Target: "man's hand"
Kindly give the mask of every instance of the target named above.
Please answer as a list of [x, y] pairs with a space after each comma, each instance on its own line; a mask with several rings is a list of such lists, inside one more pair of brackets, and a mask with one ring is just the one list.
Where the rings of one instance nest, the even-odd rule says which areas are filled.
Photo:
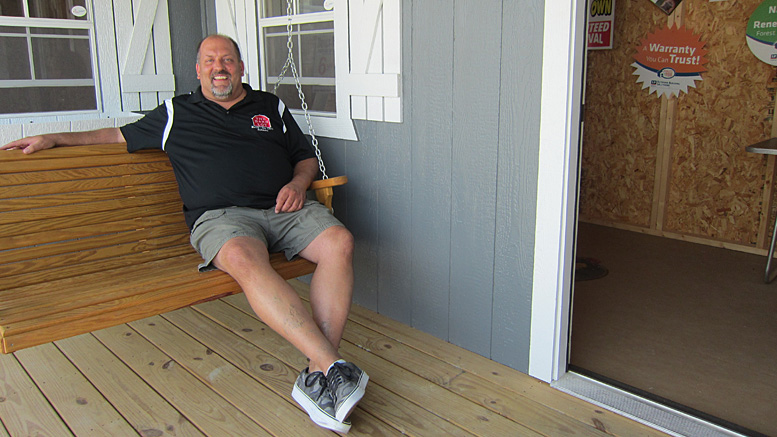
[[292, 181], [280, 190], [276, 200], [275, 212], [277, 213], [294, 212], [300, 210], [303, 206], [306, 199], [306, 187], [302, 187], [294, 181]]
[[276, 200], [275, 213], [287, 212], [294, 212], [302, 209], [306, 200], [306, 192], [318, 171], [318, 163], [316, 158], [309, 158], [295, 164], [293, 177], [291, 181], [280, 190]]
[[0, 150], [10, 150], [21, 149], [26, 155], [37, 151], [51, 148], [55, 146], [55, 142], [48, 137], [41, 135], [37, 136], [33, 136], [20, 139], [4, 145], [0, 146]]

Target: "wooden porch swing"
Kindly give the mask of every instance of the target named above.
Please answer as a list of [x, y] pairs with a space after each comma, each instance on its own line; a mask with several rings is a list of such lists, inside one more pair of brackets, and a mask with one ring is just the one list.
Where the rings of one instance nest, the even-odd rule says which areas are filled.
[[[180, 214], [182, 204], [169, 160], [163, 151], [144, 151], [128, 154], [123, 143], [83, 147], [56, 148], [29, 155], [17, 150], [0, 153], [0, 314], [0, 351], [6, 353], [136, 320], [242, 292], [232, 278], [220, 271], [199, 273], [195, 267], [200, 260], [189, 244], [189, 231]], [[289, 57], [286, 64], [293, 72], [322, 174], [311, 186], [320, 202], [332, 209], [333, 187], [348, 182], [345, 176], [327, 177], [292, 56], [291, 27], [289, 23]], [[299, 257], [288, 262], [282, 253], [270, 254], [271, 265], [283, 278], [288, 279], [312, 273], [316, 265]]]

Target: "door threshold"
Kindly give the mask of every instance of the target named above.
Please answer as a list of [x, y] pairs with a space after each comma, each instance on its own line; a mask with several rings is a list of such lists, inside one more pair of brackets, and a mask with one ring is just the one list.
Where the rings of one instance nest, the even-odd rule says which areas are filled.
[[648, 399], [638, 396], [615, 387], [574, 372], [567, 372], [558, 380], [550, 384], [554, 388], [631, 419], [673, 436], [688, 436], [729, 437], [733, 436], [747, 437], [744, 435]]

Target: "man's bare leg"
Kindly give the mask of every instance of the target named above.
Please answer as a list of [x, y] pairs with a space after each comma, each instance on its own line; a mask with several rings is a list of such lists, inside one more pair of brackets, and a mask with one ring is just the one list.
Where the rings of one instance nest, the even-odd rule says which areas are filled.
[[266, 324], [285, 338], [310, 359], [309, 367], [300, 374], [292, 391], [292, 396], [308, 413], [312, 420], [323, 427], [344, 433], [350, 429], [350, 423], [345, 420], [364, 394], [369, 376], [353, 364], [342, 361], [337, 351], [344, 329], [351, 303], [353, 284], [352, 254], [353, 250], [353, 237], [343, 226], [333, 226], [323, 232], [301, 252], [302, 256], [318, 264], [311, 285], [311, 301], [313, 316], [308, 312], [294, 289], [273, 270], [269, 262], [269, 255], [263, 242], [249, 237], [238, 237], [227, 242], [214, 260], [214, 264], [234, 277], [245, 292], [253, 309]]
[[[333, 346], [337, 350], [342, 337], [350, 308], [354, 282], [352, 262], [353, 254], [353, 238], [350, 232], [341, 226], [331, 226], [320, 234], [300, 255], [318, 264], [312, 280], [310, 291], [314, 319]], [[325, 371], [328, 388], [332, 394], [334, 417], [340, 423], [345, 423], [349, 415], [364, 395], [366, 386], [369, 380], [368, 375], [352, 363], [340, 362], [334, 364], [331, 369]]]
[[353, 266], [353, 237], [347, 229], [341, 226], [334, 226], [328, 228], [314, 239], [300, 254], [304, 258], [316, 263], [317, 267], [313, 275], [310, 286], [310, 298], [314, 319], [322, 332], [337, 351], [344, 331], [351, 305], [354, 279]]
[[268, 250], [262, 241], [249, 237], [235, 237], [224, 244], [214, 260], [214, 265], [234, 278], [244, 291], [252, 308], [264, 323], [287, 340], [310, 359], [310, 370], [326, 372], [329, 366], [335, 361], [341, 358], [336, 349], [323, 333], [293, 288], [270, 266]]

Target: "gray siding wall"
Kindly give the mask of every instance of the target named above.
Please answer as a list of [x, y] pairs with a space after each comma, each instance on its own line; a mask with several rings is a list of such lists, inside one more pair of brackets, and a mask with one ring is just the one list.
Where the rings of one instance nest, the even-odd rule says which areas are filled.
[[324, 139], [320, 140], [329, 175], [347, 174], [350, 183], [335, 193], [335, 213], [357, 237], [355, 302], [526, 373], [528, 366], [537, 176], [544, 0], [403, 0], [403, 82], [404, 124], [356, 122], [359, 142]]
[[195, 70], [196, 56], [196, 48], [201, 39], [207, 34], [205, 20], [205, 0], [194, 1], [190, 0], [168, 0], [173, 69], [175, 76], [175, 95], [187, 94], [197, 89], [199, 85]]

